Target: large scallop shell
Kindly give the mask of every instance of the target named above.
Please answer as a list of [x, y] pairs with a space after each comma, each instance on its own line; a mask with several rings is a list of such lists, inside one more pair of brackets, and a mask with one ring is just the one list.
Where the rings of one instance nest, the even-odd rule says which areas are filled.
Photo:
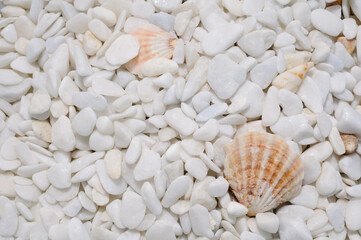
[[153, 58], [164, 58], [171, 59], [177, 42], [177, 38], [175, 34], [167, 32], [156, 26], [152, 24], [147, 24], [138, 28], [134, 31], [129, 33], [138, 39], [140, 48], [139, 49], [139, 55], [126, 64], [126, 67], [131, 73], [140, 75], [141, 71], [141, 66], [147, 61]]
[[277, 207], [278, 205], [291, 199], [300, 191], [304, 174], [301, 160], [298, 154], [292, 151], [283, 138], [277, 135], [261, 132], [250, 132], [236, 137], [233, 142], [225, 146], [226, 156], [224, 174], [239, 202], [248, 208], [248, 215], [252, 216], [258, 213], [267, 211]]

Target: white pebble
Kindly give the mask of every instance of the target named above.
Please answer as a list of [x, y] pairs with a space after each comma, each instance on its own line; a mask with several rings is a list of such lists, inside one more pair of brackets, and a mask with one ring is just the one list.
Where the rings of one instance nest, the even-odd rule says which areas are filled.
[[322, 165], [322, 170], [320, 175], [316, 182], [316, 188], [319, 194], [322, 195], [326, 196], [330, 196], [338, 192], [342, 189], [342, 182], [341, 177], [334, 167], [328, 162], [324, 162]]
[[193, 133], [195, 129], [194, 122], [184, 114], [180, 108], [173, 108], [175, 109], [168, 110], [164, 115], [164, 120], [172, 127], [179, 132], [182, 136], [187, 136]]
[[145, 182], [142, 186], [141, 190], [141, 194], [146, 205], [150, 212], [157, 216], [161, 214], [162, 210], [162, 206], [159, 200], [153, 187], [149, 182]]
[[331, 223], [334, 228], [334, 229], [336, 232], [340, 232], [344, 230], [344, 224], [345, 226], [344, 220], [344, 216], [343, 211], [341, 207], [335, 203], [331, 203], [326, 206], [326, 211], [328, 218], [329, 222]]
[[256, 220], [257, 226], [262, 230], [271, 233], [275, 233], [278, 231], [279, 225], [279, 221], [278, 216], [273, 213], [269, 212], [265, 212], [267, 213], [258, 213], [256, 216]]
[[237, 64], [231, 60], [228, 56], [223, 54], [219, 54], [213, 58], [210, 62], [208, 73], [208, 77], [207, 80], [210, 86], [220, 99], [226, 99], [232, 96], [236, 91], [241, 84], [242, 84], [246, 77], [246, 72], [242, 66]]
[[233, 201], [227, 205], [227, 212], [230, 216], [234, 217], [238, 217], [245, 216], [247, 214], [248, 210], [245, 206], [237, 202]]
[[298, 205], [304, 206], [312, 209], [316, 208], [316, 207], [318, 200], [318, 193], [315, 187], [310, 185], [306, 185], [302, 187], [300, 192], [297, 196], [290, 200], [291, 203]]
[[339, 167], [341, 171], [347, 175], [350, 179], [354, 180], [358, 180], [361, 176], [361, 157], [356, 153], [355, 153], [345, 156], [342, 157], [339, 162]]
[[47, 176], [49, 180], [49, 181], [53, 186], [57, 188], [62, 189], [70, 187], [71, 183], [71, 167], [70, 163], [57, 163], [47, 170]]
[[119, 36], [111, 45], [108, 49], [105, 54], [106, 60], [110, 63], [114, 65], [121, 65], [128, 62], [129, 61], [138, 55], [139, 49], [139, 44], [137, 40], [134, 36], [128, 34], [124, 34], [124, 35]]
[[346, 223], [347, 228], [352, 231], [356, 231], [361, 229], [361, 215], [359, 214], [361, 211], [361, 198], [352, 198], [348, 203], [346, 209], [346, 213], [345, 217]]
[[111, 149], [113, 150], [109, 150], [104, 157], [104, 161], [107, 172], [109, 176], [110, 177], [115, 180], [115, 179], [119, 179], [121, 175], [122, 155], [121, 151], [117, 149]]
[[189, 216], [191, 223], [192, 229], [195, 234], [209, 238], [213, 238], [213, 233], [211, 229], [208, 210], [204, 207], [201, 205], [197, 204], [193, 206], [192, 206], [189, 211]]
[[328, 220], [327, 216], [324, 210], [320, 209], [316, 209], [314, 212], [314, 213], [307, 221], [307, 226], [310, 231], [315, 231], [322, 228], [323, 227], [327, 224]]
[[167, 208], [171, 206], [180, 198], [186, 193], [188, 189], [192, 182], [188, 176], [181, 176], [177, 178], [168, 186], [168, 187], [161, 202], [164, 207]]
[[89, 145], [90, 149], [97, 151], [101, 151], [108, 150], [112, 149], [114, 145], [114, 138], [111, 136], [102, 134], [96, 130], [94, 131], [93, 131], [89, 138]]
[[148, 179], [155, 176], [156, 172], [160, 169], [161, 165], [161, 160], [159, 154], [153, 151], [149, 150], [144, 150], [134, 170], [134, 176], [135, 180], [140, 181]]
[[76, 240], [80, 239], [89, 240], [91, 239], [88, 233], [86, 228], [82, 222], [76, 217], [75, 217], [71, 219], [68, 224], [68, 235], [70, 239], [71, 240]]
[[104, 42], [105, 41], [109, 38], [112, 33], [110, 29], [101, 21], [98, 19], [93, 19], [88, 22], [88, 27], [91, 32], [100, 40]]
[[201, 43], [203, 48], [203, 49], [207, 55], [214, 56], [224, 51], [231, 46], [239, 39], [243, 32], [243, 28], [242, 25], [233, 23], [228, 23], [223, 25], [219, 25], [209, 32], [203, 39]]
[[102, 96], [98, 94], [90, 92], [74, 92], [73, 95], [72, 100], [72, 104], [73, 104], [79, 108], [83, 109], [84, 108], [89, 107], [95, 111], [103, 111], [106, 109], [107, 105], [107, 100]]
[[335, 37], [339, 35], [343, 30], [343, 25], [342, 21], [329, 11], [322, 9], [317, 9], [311, 12], [311, 20], [314, 27], [323, 32], [331, 36]]
[[201, 180], [205, 178], [207, 174], [208, 170], [208, 169], [204, 163], [203, 162], [203, 161], [197, 158], [192, 158], [187, 161], [185, 165], [185, 169], [186, 169], [188, 173], [198, 180]]
[[96, 120], [96, 115], [92, 109], [88, 107], [83, 109], [73, 118], [72, 123], [72, 127], [76, 133], [82, 136], [89, 136], [92, 132], [95, 126], [97, 119]]
[[70, 120], [66, 117], [64, 116], [60, 116], [58, 120], [52, 125], [52, 131], [51, 135], [52, 143], [57, 147], [62, 150], [67, 151], [72, 151], [75, 146], [76, 140], [73, 132], [72, 129]]
[[147, 230], [145, 236], [147, 240], [176, 240], [176, 237], [172, 228], [170, 225], [163, 223], [159, 224], [155, 224]]
[[123, 195], [122, 199], [122, 203], [120, 209], [120, 218], [125, 227], [132, 229], [136, 228], [142, 221], [145, 215], [146, 207], [141, 196], [140, 197], [137, 193], [130, 191], [126, 191]]
[[263, 89], [267, 88], [271, 83], [274, 78], [278, 75], [277, 64], [277, 57], [272, 57], [257, 65], [252, 69], [250, 73], [250, 77], [252, 81], [253, 82], [257, 84]]

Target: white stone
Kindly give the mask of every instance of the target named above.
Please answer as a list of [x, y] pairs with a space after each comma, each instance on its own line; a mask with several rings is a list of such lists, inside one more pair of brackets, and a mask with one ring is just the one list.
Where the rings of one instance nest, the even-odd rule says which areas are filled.
[[256, 1], [249, 0], [245, 0], [243, 4], [243, 8], [242, 9], [244, 14], [248, 15], [252, 15], [259, 12], [263, 9], [265, 2], [264, 0], [254, 0]]
[[127, 185], [123, 179], [124, 178], [114, 179], [113, 179], [108, 175], [104, 161], [100, 160], [97, 160], [95, 164], [96, 172], [99, 178], [101, 185], [106, 192], [113, 195], [118, 195], [123, 193], [126, 189]]
[[76, 240], [80, 239], [89, 240], [91, 239], [85, 226], [77, 217], [75, 217], [71, 219], [68, 224], [68, 235], [70, 239], [71, 240]]
[[142, 221], [145, 215], [146, 207], [143, 200], [141, 196], [140, 197], [137, 193], [130, 191], [126, 191], [123, 195], [122, 199], [122, 203], [120, 209], [120, 218], [125, 227], [132, 229], [136, 228]]
[[260, 86], [250, 81], [245, 81], [238, 90], [231, 100], [232, 104], [230, 105], [230, 109], [235, 103], [235, 105], [244, 99], [246, 100], [246, 107], [247, 105], [250, 107], [247, 107], [241, 111], [242, 115], [248, 118], [255, 118], [261, 116], [262, 112], [262, 105], [264, 97], [264, 94]]
[[277, 65], [277, 57], [272, 57], [257, 65], [252, 69], [250, 73], [250, 77], [252, 81], [253, 82], [257, 84], [263, 89], [267, 88], [278, 74]]
[[233, 201], [227, 205], [227, 211], [228, 215], [234, 217], [238, 217], [245, 216], [247, 214], [248, 210], [245, 206], [237, 202]]
[[114, 41], [113, 42], [108, 49], [105, 54], [106, 60], [110, 63], [114, 65], [121, 65], [128, 62], [129, 61], [138, 55], [139, 49], [139, 44], [137, 38], [129, 34], [125, 34], [120, 36]]
[[223, 54], [219, 54], [214, 57], [210, 62], [208, 70], [208, 76], [207, 80], [210, 86], [217, 96], [222, 99], [226, 99], [232, 96], [236, 92], [238, 88], [244, 81], [246, 77], [246, 73], [244, 69], [241, 65], [237, 64], [230, 59], [227, 55]]
[[301, 205], [312, 209], [316, 208], [317, 203], [318, 199], [318, 193], [315, 187], [310, 185], [306, 185], [302, 187], [300, 192], [297, 196], [290, 200], [290, 202], [297, 205]]
[[341, 114], [336, 115], [337, 123], [337, 127], [340, 132], [345, 133], [361, 135], [361, 114], [347, 104], [344, 104], [341, 109], [342, 109], [340, 113]]
[[172, 181], [171, 183], [168, 187], [161, 202], [164, 207], [167, 208], [171, 206], [180, 198], [186, 193], [192, 182], [190, 178], [187, 176], [181, 176]]
[[137, 92], [139, 97], [142, 102], [152, 102], [156, 96], [159, 90], [159, 87], [156, 86], [151, 78], [143, 78], [139, 83], [137, 87]]
[[10, 63], [11, 68], [22, 73], [28, 74], [32, 74], [35, 72], [39, 71], [40, 69], [37, 63], [30, 63], [25, 56], [20, 56]]
[[197, 158], [192, 158], [187, 161], [185, 165], [185, 168], [189, 174], [195, 178], [195, 179], [200, 180], [204, 179], [206, 177], [208, 170], [207, 166], [203, 163], [203, 161]]
[[355, 0], [350, 0], [349, 2], [350, 8], [351, 6], [352, 11], [357, 17], [360, 21], [361, 17], [361, 6], [359, 1]]
[[149, 2], [146, 2], [142, 0], [138, 1], [135, 1], [132, 5], [131, 10], [131, 14], [136, 17], [148, 19], [154, 12], [155, 11], [155, 7]]
[[216, 117], [225, 113], [228, 107], [229, 106], [225, 103], [224, 102], [220, 103], [216, 103], [206, 108], [198, 114], [195, 120], [200, 122], [204, 122]]
[[316, 188], [319, 194], [322, 195], [326, 196], [330, 196], [342, 190], [342, 182], [341, 177], [334, 167], [328, 162], [324, 162], [322, 165], [322, 170], [320, 175], [316, 182]]
[[157, 0], [152, 0], [153, 4], [162, 11], [167, 12], [171, 12], [175, 10], [181, 3], [183, 1], [179, 0], [171, 0], [167, 1]]
[[193, 206], [192, 206], [189, 211], [189, 216], [191, 223], [192, 229], [195, 234], [209, 238], [213, 238], [213, 233], [211, 229], [208, 210], [204, 207], [201, 205], [197, 204]]
[[26, 47], [26, 55], [28, 62], [32, 63], [36, 61], [38, 59], [45, 48], [45, 41], [39, 38], [32, 38], [28, 43]]
[[233, 23], [228, 23], [226, 24], [217, 26], [204, 37], [201, 43], [203, 49], [207, 55], [214, 56], [224, 51], [231, 46], [239, 39], [243, 32], [243, 28], [242, 25]]
[[179, 132], [182, 136], [187, 136], [193, 133], [195, 129], [194, 122], [184, 114], [180, 108], [173, 108], [175, 109], [168, 110], [164, 115], [164, 119], [168, 124], [170, 126]]
[[212, 141], [217, 135], [219, 131], [219, 125], [216, 119], [209, 119], [205, 124], [194, 132], [193, 137], [197, 140], [208, 141]]
[[335, 203], [331, 203], [326, 206], [326, 211], [328, 218], [328, 219], [331, 224], [336, 232], [340, 232], [344, 230], [344, 216], [343, 211], [341, 207]]
[[314, 27], [322, 32], [334, 37], [338, 36], [343, 30], [343, 25], [342, 21], [329, 11], [322, 9], [317, 9], [312, 11], [311, 16], [311, 20]]
[[353, 197], [361, 197], [361, 184], [359, 184], [349, 187], [347, 187], [346, 190], [347, 194]]
[[[207, 77], [209, 66], [209, 59], [205, 57], [200, 57], [195, 64], [193, 68], [189, 73], [187, 77], [187, 81], [186, 81], [181, 99], [182, 101], [186, 101], [190, 98], [195, 94], [196, 94], [199, 89], [207, 82]], [[194, 109], [197, 110], [197, 108]]]
[[88, 22], [88, 27], [91, 32], [100, 40], [102, 41], [106, 41], [109, 38], [112, 33], [110, 29], [101, 21], [98, 19], [93, 19]]
[[295, 43], [296, 41], [296, 40], [293, 36], [286, 32], [281, 32], [283, 33], [278, 34], [274, 43], [274, 46], [278, 48], [281, 48]]
[[158, 153], [150, 150], [144, 150], [134, 170], [134, 176], [135, 180], [140, 181], [141, 181], [154, 177], [157, 171], [160, 169], [161, 165], [161, 161], [160, 157]]
[[92, 87], [94, 92], [100, 94], [104, 96], [116, 97], [120, 97], [124, 95], [125, 94], [124, 90], [120, 85], [115, 82], [104, 79], [96, 79], [92, 81]]
[[119, 179], [121, 175], [121, 174], [122, 154], [120, 150], [116, 149], [112, 149], [107, 152], [104, 158], [104, 161], [107, 172], [110, 178], [111, 177], [113, 179]]
[[332, 127], [331, 131], [329, 135], [329, 140], [334, 150], [334, 151], [337, 155], [341, 155], [345, 153], [346, 150], [339, 132], [337, 128], [336, 127]]
[[238, 41], [237, 42], [241, 49], [249, 55], [253, 57], [259, 57], [263, 55], [267, 49], [269, 49], [275, 41], [276, 39], [276, 35], [274, 31], [270, 30], [257, 30], [246, 34]]
[[145, 236], [147, 240], [176, 240], [176, 235], [175, 237], [174, 231], [170, 225], [163, 223], [157, 223], [159, 224], [155, 224], [147, 230]]
[[308, 77], [306, 77], [303, 81], [299, 89], [298, 88], [297, 94], [304, 103], [309, 109], [315, 113], [319, 113], [323, 111], [323, 107], [321, 94], [319, 89], [315, 82], [312, 78]]
[[344, 46], [340, 42], [336, 42], [335, 45], [334, 54], [339, 58], [340, 58], [343, 63], [345, 68], [350, 68], [355, 65], [355, 61], [354, 60], [350, 54]]
[[31, 100], [29, 108], [29, 113], [32, 117], [37, 119], [40, 120], [44, 120], [48, 118], [50, 114], [50, 111], [51, 99], [48, 93], [44, 88], [41, 88], [36, 91], [35, 92], [32, 97]]
[[319, 229], [323, 227], [327, 224], [328, 220], [327, 216], [324, 210], [320, 209], [316, 209], [314, 212], [314, 213], [307, 221], [307, 226], [310, 231], [314, 231]]
[[70, 120], [66, 117], [64, 116], [60, 116], [56, 122], [52, 125], [52, 131], [51, 135], [52, 143], [57, 147], [62, 150], [66, 151], [70, 151], [74, 149], [76, 141], [75, 138], [74, 133], [73, 133]]
[[153, 58], [145, 62], [141, 67], [141, 74], [147, 77], [151, 77], [161, 75], [165, 73], [169, 73], [174, 74], [178, 71], [178, 67], [177, 63], [173, 61], [166, 58], [160, 57], [156, 58]]
[[107, 100], [102, 96], [98, 94], [91, 92], [74, 92], [72, 98], [72, 104], [82, 109], [88, 107], [92, 108], [95, 111], [103, 111], [106, 109], [107, 105]]
[[47, 170], [47, 176], [49, 181], [53, 186], [57, 188], [62, 189], [70, 187], [71, 183], [71, 167], [70, 163], [57, 163]]
[[121, 233], [117, 239], [118, 240], [139, 240], [140, 238], [140, 232], [138, 231], [132, 230], [128, 230], [126, 231], [122, 233]]
[[72, 127], [74, 131], [78, 134], [82, 136], [89, 136], [92, 132], [95, 126], [96, 122], [97, 121], [95, 112], [90, 108], [88, 107], [83, 109], [73, 118], [72, 123]]
[[93, 131], [89, 138], [89, 146], [92, 150], [99, 151], [109, 150], [113, 148], [114, 144], [114, 138], [111, 136], [102, 134], [96, 130], [94, 131]]
[[356, 37], [357, 31], [357, 27], [358, 27], [356, 22], [355, 19], [351, 18], [345, 18], [341, 21], [343, 21], [344, 28], [343, 31], [343, 35], [348, 39], [352, 39]]
[[361, 215], [359, 214], [361, 211], [361, 198], [352, 198], [348, 203], [346, 209], [346, 213], [345, 217], [346, 223], [347, 228], [352, 231], [356, 231], [361, 229]]
[[227, 192], [229, 187], [229, 183], [228, 182], [224, 177], [220, 176], [214, 181], [209, 184], [208, 191], [210, 196], [215, 197], [220, 197], [224, 196]]
[[265, 240], [262, 236], [258, 235], [258, 234], [247, 231], [246, 231], [242, 232], [242, 233], [240, 237], [240, 240]]
[[15, 202], [10, 200], [6, 197], [2, 196], [0, 196], [0, 232], [1, 236], [7, 237], [11, 237], [16, 231], [18, 227], [18, 215], [16, 207]]
[[347, 175], [350, 179], [354, 180], [358, 180], [361, 176], [361, 158], [357, 153], [353, 153], [353, 154], [345, 156], [342, 157], [339, 162], [339, 167], [341, 171]]
[[275, 233], [278, 231], [279, 225], [279, 220], [278, 216], [273, 213], [269, 212], [265, 212], [267, 213], [258, 213], [256, 216], [256, 220], [257, 226], [262, 230], [271, 233]]
[[142, 186], [141, 190], [141, 194], [146, 205], [150, 212], [157, 216], [161, 214], [162, 210], [162, 206], [159, 200], [153, 187], [149, 182], [145, 182]]

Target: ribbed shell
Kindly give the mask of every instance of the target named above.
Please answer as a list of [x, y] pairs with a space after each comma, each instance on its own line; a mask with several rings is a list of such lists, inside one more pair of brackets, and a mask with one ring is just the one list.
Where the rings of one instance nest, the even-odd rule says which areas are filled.
[[177, 43], [177, 38], [175, 34], [167, 32], [156, 26], [152, 24], [147, 24], [138, 28], [133, 32], [129, 33], [138, 39], [140, 47], [138, 56], [126, 64], [127, 69], [134, 74], [140, 74], [141, 72], [140, 68], [142, 64], [151, 59], [159, 57], [170, 59], [172, 58], [176, 43]]
[[230, 144], [225, 147], [226, 157], [224, 168], [224, 174], [239, 202], [247, 207], [249, 211], [248, 215], [252, 216], [258, 213], [264, 212], [277, 207], [278, 205], [291, 199], [298, 194], [301, 187], [304, 174], [301, 160], [298, 154], [292, 151], [283, 138], [277, 135], [261, 132], [250, 132], [237, 137]]

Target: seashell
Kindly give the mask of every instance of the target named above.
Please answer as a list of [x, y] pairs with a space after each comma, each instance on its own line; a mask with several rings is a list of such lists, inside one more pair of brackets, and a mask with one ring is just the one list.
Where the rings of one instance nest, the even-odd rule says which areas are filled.
[[171, 59], [177, 42], [177, 38], [175, 34], [167, 32], [156, 26], [152, 24], [147, 24], [138, 28], [130, 34], [134, 36], [138, 39], [140, 47], [138, 56], [133, 59], [125, 65], [126, 67], [131, 73], [141, 75], [141, 68], [143, 64], [153, 58], [164, 58]]
[[278, 205], [291, 199], [297, 195], [300, 190], [304, 176], [302, 162], [299, 155], [291, 150], [283, 138], [277, 135], [264, 132], [250, 132], [238, 136], [229, 144], [225, 146], [226, 156], [224, 167], [224, 174], [229, 183], [232, 190], [239, 202], [248, 208], [248, 215], [253, 216], [260, 212], [264, 212], [277, 207]]
[[344, 144], [346, 152], [346, 154], [350, 154], [356, 151], [356, 150], [358, 146], [358, 139], [355, 135], [347, 134], [343, 134], [342, 133], [341, 138]]
[[314, 66], [313, 62], [309, 62], [307, 63], [301, 64], [280, 74], [273, 80], [272, 85], [280, 89], [284, 88], [292, 92], [296, 92], [302, 81], [305, 75], [310, 68]]
[[345, 37], [339, 37], [337, 40], [337, 42], [339, 42], [345, 47], [347, 51], [351, 54], [353, 53], [356, 47], [356, 41], [354, 40], [349, 40]]

